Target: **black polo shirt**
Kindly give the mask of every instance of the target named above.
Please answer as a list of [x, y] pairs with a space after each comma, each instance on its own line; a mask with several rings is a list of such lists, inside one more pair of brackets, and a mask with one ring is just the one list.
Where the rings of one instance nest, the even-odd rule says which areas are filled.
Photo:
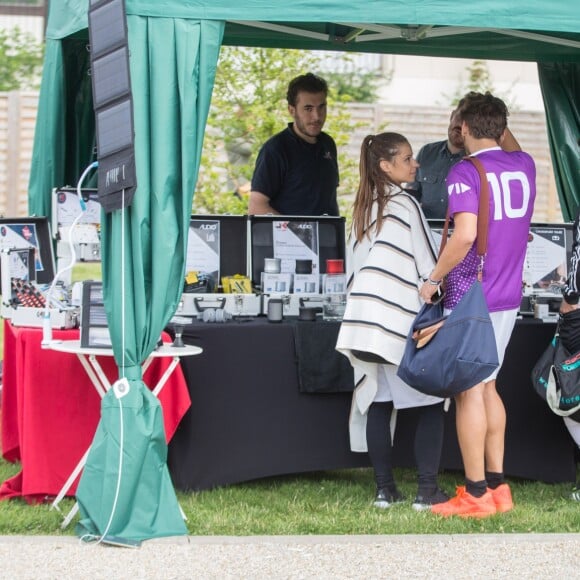
[[329, 215], [338, 216], [337, 191], [339, 179], [336, 144], [330, 136], [323, 132], [318, 136], [316, 143], [311, 144], [298, 137], [292, 129], [293, 123], [289, 123], [286, 129], [270, 138], [262, 147], [258, 155], [252, 180], [252, 190], [263, 194], [270, 198], [270, 205], [282, 215]]
[[448, 198], [446, 179], [450, 168], [462, 159], [465, 155], [464, 150], [454, 155], [449, 151], [446, 140], [423, 145], [416, 158], [420, 165], [416, 177], [416, 181], [419, 185], [420, 199], [426, 217], [432, 219], [445, 219], [446, 215]]

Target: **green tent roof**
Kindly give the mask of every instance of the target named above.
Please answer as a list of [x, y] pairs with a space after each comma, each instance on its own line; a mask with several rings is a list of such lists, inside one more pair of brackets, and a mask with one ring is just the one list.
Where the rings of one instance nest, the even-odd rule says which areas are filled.
[[[503, 60], [579, 62], [580, 58], [580, 11], [576, 0], [529, 0], [525, 3], [508, 3], [503, 0], [484, 0], [467, 4], [456, 0], [369, 0], [362, 2], [339, 0], [294, 0], [290, 4], [268, 0], [241, 0], [235, 3], [229, 0], [126, 0], [127, 14], [147, 16], [221, 20], [226, 22], [223, 45], [276, 47], [490, 59]], [[87, 27], [87, 0], [68, 0], [62, 10], [51, 10], [47, 30], [47, 38], [62, 38]]]

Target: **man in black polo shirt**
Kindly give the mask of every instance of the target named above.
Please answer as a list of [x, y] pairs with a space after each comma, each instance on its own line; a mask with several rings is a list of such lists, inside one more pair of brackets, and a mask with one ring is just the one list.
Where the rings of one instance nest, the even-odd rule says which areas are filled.
[[250, 215], [271, 214], [314, 216], [327, 214], [335, 216], [339, 215], [337, 200], [337, 188], [339, 181], [336, 144], [330, 136], [322, 131], [326, 119], [328, 86], [325, 80], [311, 73], [294, 78], [289, 84], [287, 94], [288, 110], [293, 119], [286, 129], [270, 138], [262, 147], [258, 155], [252, 180], [248, 211]]
[[448, 196], [446, 178], [451, 167], [461, 160], [466, 154], [463, 148], [463, 139], [461, 135], [461, 120], [457, 111], [452, 111], [450, 118], [447, 140], [426, 144], [420, 150], [416, 159], [420, 166], [417, 171], [415, 184], [409, 186], [420, 202], [425, 215], [429, 219], [445, 219], [446, 215]]

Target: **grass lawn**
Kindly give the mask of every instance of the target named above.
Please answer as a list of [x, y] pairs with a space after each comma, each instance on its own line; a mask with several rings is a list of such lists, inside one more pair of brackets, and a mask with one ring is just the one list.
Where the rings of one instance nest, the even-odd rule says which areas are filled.
[[[265, 479], [201, 492], [178, 492], [178, 499], [187, 517], [188, 532], [192, 535], [222, 535], [245, 536], [249, 535], [398, 534], [526, 533], [567, 533], [580, 531], [580, 505], [568, 499], [571, 484], [546, 484], [538, 482], [510, 480], [516, 506], [512, 512], [498, 515], [482, 520], [444, 519], [427, 512], [417, 513], [410, 506], [415, 492], [415, 471], [407, 469], [397, 469], [396, 475], [400, 488], [407, 498], [406, 502], [384, 510], [373, 508], [372, 503], [374, 489], [371, 469], [350, 469]], [[2, 501], [0, 512], [0, 534], [74, 535], [73, 525], [63, 532], [59, 528], [63, 517], [48, 504], [30, 505], [20, 500]], [[462, 475], [458, 473], [444, 473], [441, 478], [441, 485], [450, 493]], [[20, 466], [1, 461], [0, 466], [0, 481], [17, 473]], [[73, 504], [72, 498], [60, 503], [65, 515]]]

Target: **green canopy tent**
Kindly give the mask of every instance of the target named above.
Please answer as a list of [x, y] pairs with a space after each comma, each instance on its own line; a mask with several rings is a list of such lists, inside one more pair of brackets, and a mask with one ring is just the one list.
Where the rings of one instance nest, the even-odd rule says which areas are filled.
[[[580, 13], [570, 0], [529, 0], [525, 6], [506, 6], [505, 0], [488, 0], [467, 4], [452, 0], [369, 0], [361, 4], [344, 0], [297, 0], [283, 5], [272, 0], [126, 0], [134, 110], [137, 187], [132, 207], [106, 216], [103, 228], [103, 274], [105, 302], [117, 364], [139, 396], [127, 406], [156, 415], [155, 404], [142, 389], [140, 364], [148, 355], [178, 305], [185, 264], [186, 234], [220, 44], [532, 61], [539, 64], [559, 194], [568, 219], [576, 211], [580, 189], [578, 150], [578, 85], [580, 61]], [[52, 187], [74, 182], [94, 159], [95, 130], [88, 67], [87, 0], [51, 0], [46, 37], [46, 53], [29, 188], [29, 212], [49, 216]], [[158, 493], [140, 493], [144, 481], [131, 488], [134, 501], [127, 502], [119, 521], [109, 521], [109, 504], [96, 505], [109, 493], [98, 489], [97, 480], [109, 478], [98, 466], [108, 458], [95, 452], [89, 459], [78, 491], [85, 529], [101, 535], [105, 526], [109, 534], [138, 539], [185, 532], [176, 520], [175, 498], [166, 489], [166, 466], [157, 467]], [[113, 435], [99, 425], [99, 442]], [[167, 520], [150, 516], [165, 510], [173, 515]], [[103, 410], [116, 405], [104, 399]], [[165, 462], [162, 448], [156, 461]]]

